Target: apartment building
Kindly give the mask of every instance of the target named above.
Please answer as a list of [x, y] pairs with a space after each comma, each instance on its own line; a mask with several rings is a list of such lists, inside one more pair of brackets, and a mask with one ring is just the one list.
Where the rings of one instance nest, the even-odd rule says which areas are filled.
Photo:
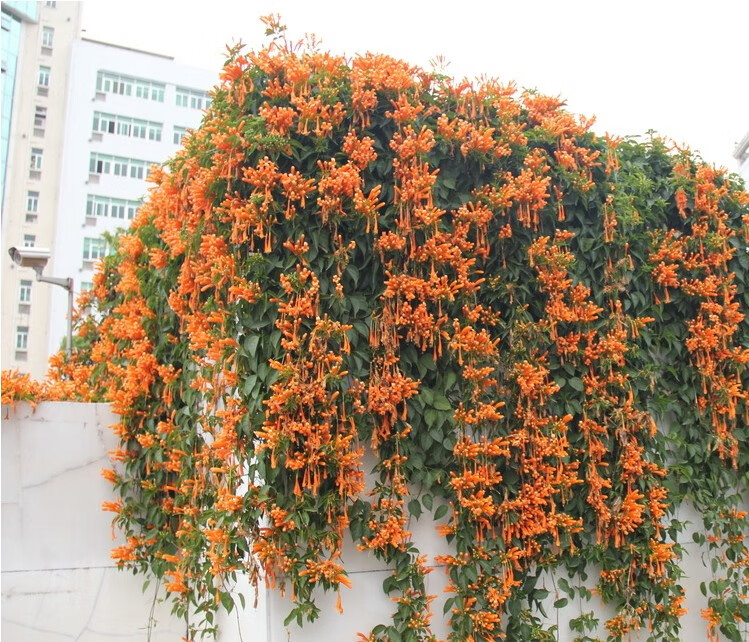
[[[57, 227], [53, 249], [56, 273], [74, 278], [77, 290], [90, 289], [95, 262], [109, 251], [101, 234], [128, 226], [148, 188], [147, 177], [152, 164], [160, 164], [176, 152], [186, 131], [199, 125], [210, 98], [206, 90], [216, 83], [217, 73], [180, 65], [168, 57], [83, 39], [73, 45], [66, 117], [59, 208], [67, 223]], [[64, 318], [67, 304], [66, 292], [58, 287], [59, 292], [52, 293], [50, 319]], [[65, 334], [65, 327], [51, 322], [47, 348], [51, 353], [58, 348]]]
[[109, 251], [101, 234], [128, 226], [148, 188], [146, 181], [151, 164], [161, 164], [176, 151], [185, 132], [199, 124], [210, 99], [207, 90], [216, 83], [217, 71], [206, 71], [178, 64], [170, 57], [80, 38], [80, 2], [48, 2], [38, 4], [37, 23], [30, 21], [21, 41], [16, 75], [3, 208], [2, 368], [16, 368], [40, 378], [46, 372], [48, 356], [61, 348], [67, 329], [67, 293], [63, 288], [35, 281], [34, 271], [14, 265], [7, 254], [10, 246], [45, 247], [52, 251], [44, 275], [73, 279], [75, 293], [90, 288], [96, 261]]

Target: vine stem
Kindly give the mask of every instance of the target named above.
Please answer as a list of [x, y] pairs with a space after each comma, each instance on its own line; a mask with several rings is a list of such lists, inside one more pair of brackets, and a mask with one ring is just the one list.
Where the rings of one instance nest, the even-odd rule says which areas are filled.
[[[557, 642], [560, 640], [559, 635], [559, 609], [555, 607], [556, 630], [555, 635]], [[550, 573], [551, 582], [554, 589], [555, 601], [558, 599], [558, 590], [554, 573]]]
[[147, 632], [147, 642], [151, 642], [154, 625], [155, 622], [154, 617], [155, 607], [161, 582], [161, 578], [157, 578], [156, 586], [155, 587], [154, 596], [152, 601], [148, 619]]

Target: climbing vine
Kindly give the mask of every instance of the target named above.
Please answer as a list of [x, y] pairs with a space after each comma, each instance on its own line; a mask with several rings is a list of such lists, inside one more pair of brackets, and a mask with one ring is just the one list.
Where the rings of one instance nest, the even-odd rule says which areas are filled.
[[[114, 240], [115, 252], [102, 262], [78, 323], [79, 346], [70, 362], [57, 357], [52, 378], [73, 397], [110, 401], [119, 418], [113, 468], [104, 471], [119, 499], [105, 504], [128, 542], [112, 552], [119, 565], [162, 577], [177, 614], [189, 617], [191, 636], [213, 632], [216, 608], [235, 608], [237, 573], [291, 592], [293, 608], [287, 621], [317, 618], [316, 590], [337, 591], [352, 584], [340, 555], [347, 537], [395, 570], [383, 588], [395, 599], [392, 619], [359, 636], [367, 640], [434, 640], [425, 576], [439, 562], [449, 579], [449, 640], [545, 639], [553, 634], [537, 613], [548, 592], [538, 585], [544, 571], [565, 570], [573, 580], [597, 572], [599, 595], [617, 611], [604, 625], [612, 641], [644, 628], [653, 640], [679, 640], [682, 609], [678, 505], [689, 500], [706, 518], [694, 538], [708, 550], [715, 579], [704, 587], [708, 633], [739, 640], [749, 621], [748, 515], [740, 510], [749, 474], [748, 327], [749, 197], [736, 180], [655, 138], [642, 142], [597, 137], [586, 120], [565, 112], [562, 101], [493, 81], [460, 83], [379, 54], [345, 59], [287, 40], [277, 20], [268, 18], [270, 45], [257, 52], [232, 49], [203, 122], [166, 167], [152, 170], [150, 194], [130, 228]], [[431, 514], [454, 552], [427, 560], [407, 529], [409, 520]], [[581, 634], [596, 627], [585, 614], [570, 624]], [[364, 466], [365, 450], [375, 454], [374, 471]], [[585, 593], [563, 581], [560, 591]]]

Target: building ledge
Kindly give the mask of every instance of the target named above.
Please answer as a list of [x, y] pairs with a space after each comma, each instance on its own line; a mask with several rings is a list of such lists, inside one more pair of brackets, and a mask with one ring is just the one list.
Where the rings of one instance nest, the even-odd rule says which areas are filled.
[[134, 52], [162, 58], [167, 60], [174, 61], [174, 57], [149, 51], [134, 48], [130, 47], [88, 38], [81, 38], [82, 41], [88, 42], [109, 47], [111, 47]]

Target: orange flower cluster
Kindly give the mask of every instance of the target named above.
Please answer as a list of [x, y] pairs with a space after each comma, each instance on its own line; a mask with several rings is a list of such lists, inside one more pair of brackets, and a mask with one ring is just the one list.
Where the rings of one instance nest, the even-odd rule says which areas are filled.
[[[691, 234], [678, 236], [673, 232], [653, 235], [653, 247], [649, 259], [654, 268], [652, 273], [654, 281], [664, 289], [666, 302], [670, 301], [668, 288], [678, 289], [699, 304], [696, 316], [687, 322], [688, 334], [686, 345], [702, 382], [701, 394], [697, 398], [697, 407], [702, 414], [708, 417], [715, 436], [718, 455], [736, 466], [740, 446], [733, 429], [749, 423], [749, 393], [742, 384], [741, 372], [749, 360], [749, 350], [736, 344], [734, 337], [745, 318], [736, 295], [736, 287], [729, 262], [736, 252], [731, 242], [736, 233], [728, 224], [728, 215], [720, 204], [729, 191], [725, 176], [713, 168], [701, 166], [694, 172], [683, 163], [675, 167], [675, 175], [685, 185], [676, 189], [674, 200], [680, 215], [686, 216], [688, 204], [692, 203], [690, 218]], [[684, 188], [689, 188], [693, 195], [690, 200]]]
[[1, 387], [2, 389], [2, 405], [13, 408], [16, 402], [25, 401], [29, 403], [33, 406], [39, 401], [43, 400], [43, 387], [35, 380], [25, 373], [21, 373], [16, 370], [3, 370]]
[[[648, 318], [632, 319], [623, 314], [620, 300], [613, 298], [607, 326], [590, 329], [604, 310], [592, 303], [590, 290], [581, 284], [574, 285], [569, 273], [575, 259], [565, 245], [571, 238], [571, 234], [558, 232], [553, 240], [541, 236], [529, 248], [530, 261], [538, 271], [540, 288], [548, 296], [546, 308], [551, 337], [555, 342], [560, 356], [588, 369], [582, 380], [585, 395], [580, 430], [586, 441], [584, 480], [588, 490], [586, 501], [596, 512], [596, 537], [598, 542], [611, 543], [616, 550], [637, 538], [645, 552], [637, 553], [630, 547], [628, 577], [630, 583], [644, 570], [650, 583], [661, 590], [672, 585], [666, 565], [674, 559], [673, 544], [664, 543], [665, 532], [661, 522], [665, 512], [667, 493], [660, 480], [666, 473], [657, 464], [646, 461], [643, 440], [652, 438], [656, 430], [655, 422], [647, 413], [636, 408], [626, 368], [630, 343], [643, 325], [654, 320]], [[624, 611], [605, 624], [614, 636], [642, 627], [643, 616]], [[602, 571], [601, 581], [619, 583], [624, 569]], [[571, 328], [564, 336], [560, 332], [560, 328]], [[613, 437], [616, 447], [608, 446]], [[579, 345], [583, 337], [588, 346]]]
[[[278, 301], [279, 317], [275, 325], [281, 332], [285, 353], [284, 361], [274, 361], [270, 364], [280, 375], [276, 383], [271, 385], [271, 395], [265, 401], [266, 419], [261, 430], [256, 431], [258, 453], [269, 450], [271, 467], [282, 466], [292, 472], [295, 481], [291, 505], [288, 510], [276, 505], [268, 512], [273, 522], [262, 533], [255, 546], [269, 579], [286, 572], [306, 550], [306, 570], [300, 571], [300, 576], [308, 575], [313, 583], [322, 579], [329, 583], [350, 585], [341, 568], [329, 561], [321, 561], [323, 550], [310, 549], [307, 542], [298, 543], [298, 551], [293, 552], [286, 533], [297, 528], [291, 517], [302, 509], [307, 497], [321, 495], [323, 486], [333, 482], [339, 500], [329, 505], [326, 517], [330, 531], [325, 544], [333, 557], [340, 555], [347, 518], [347, 503], [356, 499], [363, 489], [362, 450], [356, 444], [356, 427], [353, 417], [347, 416], [345, 393], [342, 397], [339, 383], [346, 375], [341, 352], [348, 353], [349, 346], [346, 334], [352, 327], [319, 316], [319, 280], [309, 269], [297, 263], [296, 272], [281, 276], [282, 287], [289, 301]], [[290, 252], [303, 260], [304, 252], [296, 245], [288, 245]], [[311, 329], [306, 325], [315, 318]]]

